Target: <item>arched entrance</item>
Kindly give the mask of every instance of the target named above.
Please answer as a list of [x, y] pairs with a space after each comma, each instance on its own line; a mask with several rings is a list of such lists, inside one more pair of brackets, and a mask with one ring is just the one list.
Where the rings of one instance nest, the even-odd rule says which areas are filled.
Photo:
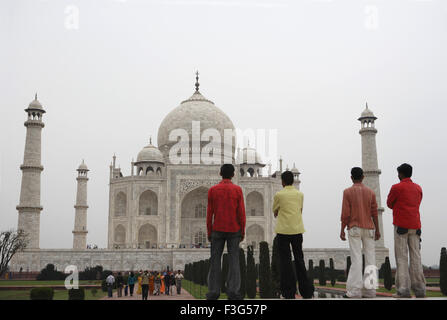
[[208, 188], [202, 186], [195, 189], [186, 194], [181, 203], [181, 221], [180, 244], [189, 247], [196, 244], [196, 239], [205, 240], [201, 245], [206, 245], [207, 239], [203, 239], [202, 235], [196, 237], [197, 230], [201, 230], [206, 231], [206, 212], [207, 204]]
[[138, 237], [138, 247], [141, 249], [145, 249], [156, 248], [157, 246], [157, 232], [156, 228], [152, 225], [148, 223], [143, 225], [142, 225], [139, 230]]

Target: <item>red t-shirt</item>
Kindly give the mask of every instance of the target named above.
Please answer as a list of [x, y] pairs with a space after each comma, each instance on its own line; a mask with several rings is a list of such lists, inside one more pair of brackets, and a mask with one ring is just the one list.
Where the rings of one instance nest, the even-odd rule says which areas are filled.
[[387, 204], [390, 209], [393, 209], [393, 224], [396, 226], [409, 229], [420, 229], [421, 227], [419, 207], [423, 197], [422, 188], [417, 184], [413, 183], [410, 178], [401, 179], [401, 182], [392, 186], [387, 199]]
[[207, 219], [207, 227], [208, 237], [210, 237], [212, 231], [231, 232], [236, 232], [241, 231], [241, 235], [244, 236], [245, 232], [245, 225], [246, 221], [244, 200], [242, 190], [240, 187], [232, 183], [230, 179], [223, 179], [220, 183], [210, 188], [208, 192]]

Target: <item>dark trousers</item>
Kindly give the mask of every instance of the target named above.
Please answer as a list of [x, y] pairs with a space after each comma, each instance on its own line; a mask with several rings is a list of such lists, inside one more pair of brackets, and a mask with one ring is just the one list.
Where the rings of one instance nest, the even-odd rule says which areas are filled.
[[[312, 298], [314, 290], [314, 286], [310, 282], [307, 276], [307, 273], [304, 261], [304, 257], [302, 247], [303, 238], [302, 234], [289, 235], [281, 234], [277, 234], [280, 265], [280, 284], [282, 295], [287, 299], [294, 299], [296, 291], [296, 280], [298, 280], [298, 284], [300, 295], [304, 298]], [[296, 279], [293, 271], [290, 246], [291, 246], [295, 261]]]
[[165, 294], [168, 295], [170, 294], [170, 285], [165, 283]]
[[225, 232], [213, 231], [211, 235], [211, 248], [210, 267], [208, 275], [208, 292], [205, 297], [209, 300], [219, 299], [221, 287], [221, 277], [222, 255], [225, 243], [227, 243], [228, 259], [229, 268], [226, 283], [228, 299], [241, 299], [240, 294], [240, 281], [241, 283], [239, 260], [239, 245], [241, 237], [241, 232]]
[[143, 300], [147, 300], [148, 299], [148, 295], [149, 285], [147, 284], [142, 284], [142, 298]]
[[130, 296], [133, 296], [134, 288], [135, 285], [134, 284], [130, 284], [129, 286]]
[[108, 291], [108, 297], [113, 297], [113, 285], [109, 284], [107, 285]]
[[124, 291], [125, 296], [128, 296], [128, 285], [126, 285]]

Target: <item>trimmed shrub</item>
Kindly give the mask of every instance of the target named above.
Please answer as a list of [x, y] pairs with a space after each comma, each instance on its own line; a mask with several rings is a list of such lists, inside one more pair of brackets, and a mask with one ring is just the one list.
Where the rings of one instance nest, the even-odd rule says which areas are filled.
[[101, 283], [101, 288], [103, 292], [107, 292], [108, 290], [108, 289], [107, 285], [106, 280], [102, 280]]
[[77, 289], [72, 289], [68, 290], [68, 300], [84, 300], [85, 298], [85, 292], [84, 288], [81, 288]]
[[319, 285], [322, 286], [326, 286], [326, 282], [325, 267], [325, 262], [324, 260], [320, 260], [319, 265], [319, 271], [318, 269], [319, 277]]
[[247, 249], [247, 268], [246, 289], [246, 293], [248, 298], [253, 299], [256, 297], [257, 286], [256, 283], [256, 270], [254, 256], [253, 248], [254, 247], [250, 246]]
[[275, 237], [273, 242], [272, 257], [271, 267], [272, 283], [272, 293], [274, 298], [279, 298], [281, 293], [280, 282], [280, 275], [279, 254], [278, 241], [277, 237]]
[[445, 247], [444, 246], [441, 250], [440, 263], [439, 267], [440, 271], [440, 288], [443, 295], [447, 295], [447, 251]]
[[94, 296], [95, 297], [98, 291], [96, 288], [92, 288], [90, 291], [93, 297]]
[[239, 252], [239, 256], [240, 276], [241, 280], [240, 285], [240, 291], [239, 291], [242, 298], [245, 298], [246, 292], [246, 278], [247, 268], [246, 264], [245, 255], [243, 248], [240, 248]]
[[351, 257], [349, 256], [347, 256], [346, 271], [346, 276], [348, 279], [349, 272], [351, 265]]
[[391, 268], [389, 257], [386, 257], [383, 270], [384, 287], [388, 290], [391, 290], [392, 288], [393, 282]]
[[346, 282], [347, 280], [346, 276], [343, 274], [342, 275], [338, 275], [336, 279], [338, 280], [336, 281], [342, 282]]
[[311, 284], [315, 283], [314, 282], [315, 276], [314, 271], [313, 260], [310, 259], [308, 263], [308, 277]]
[[330, 258], [330, 266], [329, 275], [332, 288], [333, 287], [335, 286], [336, 281], [334, 265], [334, 262], [332, 258]]
[[54, 293], [54, 289], [53, 288], [43, 287], [39, 287], [31, 289], [30, 294], [30, 299], [33, 300], [53, 300]]
[[47, 264], [45, 268], [41, 270], [38, 276], [37, 275], [37, 280], [64, 280], [65, 278], [65, 274], [56, 270], [54, 265], [52, 264]]
[[259, 290], [261, 298], [273, 298], [272, 289], [272, 283], [271, 276], [270, 261], [268, 243], [264, 241], [260, 242], [259, 265]]

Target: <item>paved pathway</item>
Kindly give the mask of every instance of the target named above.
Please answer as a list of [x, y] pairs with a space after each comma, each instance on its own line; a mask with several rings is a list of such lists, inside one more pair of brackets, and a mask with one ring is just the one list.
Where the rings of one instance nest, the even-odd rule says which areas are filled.
[[[174, 294], [172, 295], [151, 295], [148, 296], [148, 300], [194, 300], [196, 299], [183, 288], [181, 290], [181, 294], [177, 296], [176, 290], [174, 290]], [[103, 298], [100, 300], [142, 300], [142, 295], [134, 294], [132, 297], [128, 295], [128, 297], [124, 296], [124, 289], [123, 292], [123, 297], [118, 298], [116, 290], [114, 290], [112, 299], [111, 297], [110, 299], [107, 295]]]

